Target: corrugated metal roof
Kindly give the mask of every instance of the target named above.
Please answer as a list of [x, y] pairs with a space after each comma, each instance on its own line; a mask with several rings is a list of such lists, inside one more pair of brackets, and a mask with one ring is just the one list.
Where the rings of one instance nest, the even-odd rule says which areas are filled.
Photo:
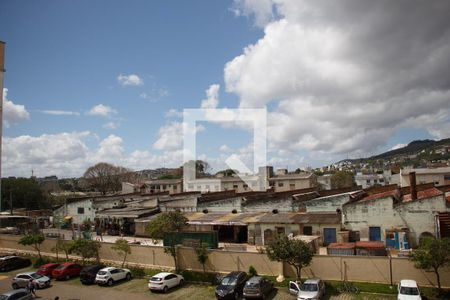
[[350, 242], [348, 243], [333, 243], [329, 244], [327, 248], [332, 249], [354, 249], [355, 247], [355, 243]]
[[386, 248], [383, 242], [381, 241], [359, 241], [355, 243], [355, 247], [357, 248], [374, 249], [384, 249]]
[[[417, 192], [417, 200], [430, 198], [444, 194], [438, 189], [433, 187], [429, 189]], [[412, 201], [411, 196], [411, 194], [409, 194], [403, 196], [403, 202], [408, 202]]]

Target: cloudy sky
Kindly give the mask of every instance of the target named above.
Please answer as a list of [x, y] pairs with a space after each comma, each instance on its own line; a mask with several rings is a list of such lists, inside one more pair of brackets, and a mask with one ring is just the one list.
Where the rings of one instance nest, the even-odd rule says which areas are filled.
[[[183, 108], [267, 108], [268, 163], [278, 167], [294, 168], [328, 164], [344, 158], [371, 155], [397, 147], [416, 139], [450, 138], [450, 1], [377, 0], [303, 1], [299, 0], [173, 1], [23, 1], [5, 0], [0, 2], [0, 40], [7, 42], [4, 100], [2, 176], [30, 176], [33, 169], [36, 176], [57, 175], [61, 177], [80, 176], [89, 165], [104, 161], [136, 169], [179, 166], [182, 162]], [[197, 156], [211, 163], [215, 171], [225, 167], [224, 160], [234, 153], [246, 163], [252, 159], [252, 134], [246, 126], [200, 122], [197, 127]]]

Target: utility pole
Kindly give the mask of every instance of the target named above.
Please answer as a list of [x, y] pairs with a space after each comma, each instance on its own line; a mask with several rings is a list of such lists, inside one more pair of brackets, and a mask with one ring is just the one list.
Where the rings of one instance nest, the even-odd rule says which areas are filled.
[[10, 200], [10, 204], [9, 202], [10, 208], [10, 213], [12, 217], [13, 214], [13, 202], [12, 197], [12, 193], [11, 189], [9, 194]]
[[4, 59], [5, 43], [2, 41], [0, 41], [0, 213], [2, 209], [1, 203], [2, 205], [1, 192], [1, 180], [2, 176], [1, 171], [1, 167], [2, 147], [2, 133], [3, 127], [2, 129], [3, 119], [3, 79], [5, 70], [4, 67]]

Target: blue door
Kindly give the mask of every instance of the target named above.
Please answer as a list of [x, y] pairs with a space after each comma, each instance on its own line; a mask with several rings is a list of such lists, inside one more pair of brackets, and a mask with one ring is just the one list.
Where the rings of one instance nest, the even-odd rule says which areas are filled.
[[334, 228], [324, 228], [324, 245], [327, 245], [331, 243], [335, 243], [337, 239], [336, 238], [336, 229]]
[[369, 227], [369, 240], [372, 241], [381, 241], [381, 231], [380, 227]]

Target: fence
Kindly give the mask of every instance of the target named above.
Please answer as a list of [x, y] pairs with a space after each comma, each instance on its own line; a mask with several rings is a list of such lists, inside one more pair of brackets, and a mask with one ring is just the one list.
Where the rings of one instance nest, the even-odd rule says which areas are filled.
[[[376, 282], [389, 284], [391, 282], [390, 263], [392, 264], [392, 283], [397, 283], [402, 279], [415, 279], [419, 285], [436, 286], [435, 273], [414, 268], [414, 263], [405, 258], [394, 258], [390, 261], [388, 257], [335, 256], [315, 256], [310, 266], [302, 270], [302, 276], [309, 277], [316, 277], [326, 280], [341, 280], [346, 279], [350, 281]], [[208, 259], [205, 265], [206, 271], [226, 273], [232, 271], [239, 270], [248, 271], [250, 264], [256, 269], [259, 274], [275, 276], [282, 274], [286, 277], [295, 277], [295, 271], [291, 266], [277, 262], [270, 261], [265, 254], [234, 251], [210, 250]], [[151, 246], [131, 245], [133, 251], [127, 258], [127, 262], [144, 266], [149, 268], [174, 269], [173, 257], [164, 253], [163, 247]], [[179, 266], [183, 269], [202, 271], [203, 267], [197, 260], [195, 250], [191, 248], [179, 247], [178, 252]], [[32, 247], [25, 247], [17, 243], [21, 236], [5, 235], [0, 235], [0, 249], [10, 250], [20, 250], [33, 251]], [[100, 256], [103, 260], [120, 262], [122, 259], [116, 252], [111, 249], [112, 243], [101, 243]], [[441, 269], [441, 284], [445, 287], [450, 287], [450, 268]], [[56, 240], [46, 239], [41, 247], [42, 253], [54, 253], [51, 249], [55, 246]]]

